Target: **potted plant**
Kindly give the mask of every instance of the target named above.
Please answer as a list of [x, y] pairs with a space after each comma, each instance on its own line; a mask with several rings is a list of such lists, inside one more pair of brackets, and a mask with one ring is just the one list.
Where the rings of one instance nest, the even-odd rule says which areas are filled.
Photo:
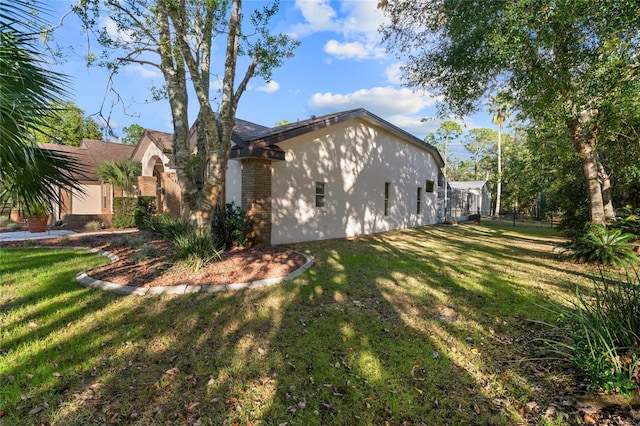
[[51, 212], [51, 208], [49, 204], [43, 203], [37, 203], [29, 206], [26, 212], [28, 215], [27, 220], [27, 224], [29, 232], [34, 233], [38, 233], [45, 232], [47, 228], [47, 224], [49, 220], [49, 216]]

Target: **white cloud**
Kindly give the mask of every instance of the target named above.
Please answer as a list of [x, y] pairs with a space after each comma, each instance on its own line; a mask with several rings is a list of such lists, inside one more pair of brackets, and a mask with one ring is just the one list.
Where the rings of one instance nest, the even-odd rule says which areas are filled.
[[339, 23], [335, 20], [337, 13], [331, 6], [329, 0], [296, 0], [295, 6], [301, 13], [306, 22], [295, 24], [290, 31], [290, 35], [297, 38], [317, 32], [328, 31], [337, 31], [340, 27]]
[[405, 88], [398, 89], [390, 86], [385, 87], [376, 87], [369, 89], [363, 89], [347, 94], [318, 93], [314, 94], [309, 102], [309, 106], [312, 111], [319, 113], [326, 113], [363, 107], [375, 113], [384, 117], [399, 115], [415, 114], [427, 107], [435, 105], [437, 98], [427, 93], [424, 94]]
[[402, 64], [399, 62], [386, 67], [385, 74], [389, 83], [398, 85], [402, 84], [401, 76], [401, 68]]
[[280, 88], [280, 84], [275, 81], [272, 80], [264, 85], [257, 88], [255, 90], [267, 93], [272, 93], [278, 91]]
[[131, 30], [127, 31], [123, 30], [119, 30], [115, 21], [110, 18], [105, 18], [102, 23], [102, 25], [106, 30], [109, 35], [113, 38], [123, 42], [129, 43], [134, 41]]
[[332, 39], [327, 42], [324, 47], [324, 51], [329, 54], [337, 57], [340, 59], [354, 58], [359, 59], [380, 58], [384, 57], [384, 49], [371, 45], [365, 45], [360, 42], [351, 42], [341, 43]]
[[160, 78], [161, 76], [160, 72], [156, 69], [149, 66], [144, 66], [141, 64], [130, 64], [125, 66], [124, 70], [129, 73], [134, 73], [140, 75], [141, 77], [150, 79], [155, 78]]
[[330, 32], [339, 34], [343, 37], [344, 41], [331, 40], [324, 45], [325, 52], [343, 59], [349, 58], [364, 59], [375, 59], [384, 57], [385, 51], [380, 45], [380, 38], [377, 30], [385, 20], [384, 14], [376, 8], [378, 0], [344, 0], [340, 2], [339, 12], [333, 8], [329, 0], [296, 0], [295, 6], [302, 14], [304, 21], [293, 25], [290, 30], [290, 35], [297, 38], [320, 32]]

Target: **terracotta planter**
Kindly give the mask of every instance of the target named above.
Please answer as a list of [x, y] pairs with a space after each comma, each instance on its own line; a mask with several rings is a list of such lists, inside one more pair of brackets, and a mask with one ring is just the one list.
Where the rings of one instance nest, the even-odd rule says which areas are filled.
[[21, 212], [18, 210], [11, 210], [10, 215], [11, 222], [12, 221], [16, 223], [21, 223], [23, 222], [23, 218]]
[[31, 217], [27, 218], [27, 223], [29, 232], [34, 233], [39, 233], [46, 232], [48, 220], [48, 216], [40, 216], [36, 217]]

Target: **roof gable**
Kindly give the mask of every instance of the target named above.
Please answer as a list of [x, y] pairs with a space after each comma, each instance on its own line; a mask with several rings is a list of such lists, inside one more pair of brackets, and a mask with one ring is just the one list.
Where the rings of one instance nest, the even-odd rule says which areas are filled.
[[[232, 149], [231, 158], [254, 157], [273, 158], [269, 156], [275, 153], [280, 155], [282, 150], [276, 145], [281, 142], [353, 119], [362, 119], [375, 126], [380, 127], [400, 138], [430, 153], [440, 167], [444, 166], [444, 162], [439, 152], [435, 147], [364, 109], [360, 108], [326, 115], [318, 117], [313, 116], [309, 119], [272, 128], [264, 128], [253, 134], [251, 138], [245, 140]], [[282, 158], [276, 159], [284, 159], [282, 152]]]

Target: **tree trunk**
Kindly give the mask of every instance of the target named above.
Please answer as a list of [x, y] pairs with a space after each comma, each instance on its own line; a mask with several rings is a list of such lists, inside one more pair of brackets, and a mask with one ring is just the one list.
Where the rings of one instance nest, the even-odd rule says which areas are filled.
[[501, 207], [501, 193], [502, 175], [501, 152], [501, 140], [502, 126], [500, 122], [498, 125], [498, 134], [497, 155], [498, 165], [497, 174], [497, 184], [496, 205], [494, 215], [497, 218], [499, 218]]
[[606, 172], [602, 163], [598, 157], [596, 157], [599, 177], [601, 182], [601, 186], [605, 219], [609, 222], [615, 218], [615, 211], [613, 205], [611, 192], [611, 182], [610, 175]]
[[604, 225], [606, 223], [602, 193], [602, 189], [599, 181], [595, 145], [595, 135], [588, 141], [586, 138], [582, 127], [576, 118], [567, 122], [567, 125], [572, 144], [579, 155], [586, 183], [589, 202], [589, 207], [591, 222]]

